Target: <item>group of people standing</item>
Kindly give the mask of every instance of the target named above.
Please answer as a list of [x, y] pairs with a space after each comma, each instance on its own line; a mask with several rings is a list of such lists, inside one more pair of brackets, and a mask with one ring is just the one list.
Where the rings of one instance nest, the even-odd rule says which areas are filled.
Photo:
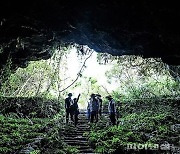
[[[102, 116], [102, 100], [101, 95], [97, 94], [91, 94], [91, 95], [88, 101], [87, 110], [87, 116], [90, 123], [97, 122], [98, 122], [99, 116]], [[66, 123], [70, 122], [69, 121], [69, 116], [72, 122], [73, 121], [75, 125], [76, 126], [78, 122], [78, 118], [79, 110], [78, 103], [80, 95], [80, 93], [77, 98], [72, 99], [72, 93], [69, 93], [67, 98], [65, 100], [66, 119]], [[111, 122], [114, 126], [116, 123], [116, 109], [115, 102], [112, 97], [112, 96], [108, 95], [110, 96], [106, 96], [106, 98], [108, 101], [108, 110]]]
[[87, 113], [88, 119], [92, 124], [94, 121], [95, 118], [95, 122], [98, 122], [98, 113], [101, 117], [102, 111], [102, 102], [101, 95], [97, 94], [91, 94], [91, 96], [88, 102], [87, 109]]

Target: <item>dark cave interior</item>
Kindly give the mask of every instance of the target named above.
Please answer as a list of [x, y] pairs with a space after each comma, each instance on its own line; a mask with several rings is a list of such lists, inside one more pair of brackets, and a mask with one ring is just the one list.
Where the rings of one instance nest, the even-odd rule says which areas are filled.
[[98, 52], [106, 52], [116, 56], [127, 55], [139, 55], [145, 58], [152, 57], [159, 57], [166, 63], [170, 65], [180, 65], [180, 28], [180, 24], [178, 21], [180, 17], [180, 12], [177, 4], [174, 2], [143, 0], [135, 1], [127, 0], [117, 1], [119, 0], [105, 1], [100, 0], [92, 1], [73, 1], [73, 2], [66, 0], [41, 0], [18, 1], [2, 0], [0, 3], [0, 68], [2, 69], [10, 57], [14, 68], [19, 67], [26, 67], [29, 61], [49, 58], [52, 54], [52, 48], [64, 44], [68, 45], [71, 44], [86, 45]]

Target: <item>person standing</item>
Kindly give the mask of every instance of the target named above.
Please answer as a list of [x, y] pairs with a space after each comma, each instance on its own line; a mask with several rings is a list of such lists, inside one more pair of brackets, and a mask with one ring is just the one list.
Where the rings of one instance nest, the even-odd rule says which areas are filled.
[[98, 94], [96, 95], [99, 102], [99, 111], [98, 112], [101, 117], [102, 113], [102, 101], [101, 96], [102, 95]]
[[90, 122], [93, 123], [94, 121], [95, 118], [97, 123], [98, 120], [97, 117], [97, 113], [99, 109], [99, 106], [98, 99], [97, 99], [95, 94], [91, 94], [90, 107], [90, 114], [91, 114], [90, 118]]
[[67, 98], [65, 99], [65, 103], [66, 117], [66, 123], [70, 122], [69, 121], [69, 115], [71, 119], [73, 121], [74, 121], [73, 116], [73, 101], [71, 97], [72, 97], [72, 93], [69, 93]]
[[109, 113], [111, 122], [114, 126], [116, 124], [116, 120], [115, 115], [116, 111], [115, 102], [112, 97], [112, 95], [111, 97], [110, 95], [106, 97], [108, 100], [109, 101], [108, 108]]
[[78, 120], [79, 110], [78, 103], [80, 95], [79, 93], [78, 97], [73, 99], [74, 101], [73, 107], [74, 117], [74, 122], [75, 126], [77, 126]]
[[90, 103], [91, 99], [90, 97], [87, 103], [88, 104], [87, 107], [87, 114], [88, 122], [90, 122], [90, 114], [91, 116], [90, 111]]

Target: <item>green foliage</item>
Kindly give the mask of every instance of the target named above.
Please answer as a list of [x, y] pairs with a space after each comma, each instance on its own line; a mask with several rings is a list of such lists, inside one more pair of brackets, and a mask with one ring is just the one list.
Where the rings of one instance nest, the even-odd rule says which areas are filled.
[[40, 154], [40, 150], [33, 150], [35, 151], [30, 152], [30, 154]]
[[141, 101], [127, 102], [123, 102], [120, 112], [121, 112], [122, 116], [118, 121], [119, 125], [117, 126], [109, 126], [109, 125], [104, 128], [99, 126], [99, 125], [92, 127], [90, 134], [84, 134], [87, 135], [91, 143], [95, 148], [97, 153], [126, 153], [127, 151], [126, 149], [128, 144], [159, 144], [166, 141], [168, 143], [176, 145], [178, 143], [172, 139], [174, 136], [178, 136], [177, 132], [171, 131], [171, 125], [175, 123], [179, 123], [180, 121], [177, 117], [179, 116], [178, 108], [174, 108], [174, 102], [178, 103], [178, 100], [163, 101], [163, 99], [159, 100], [153, 100], [145, 102]]
[[118, 89], [113, 91], [118, 91], [124, 97], [128, 99], [134, 99], [151, 98], [156, 96], [159, 97], [178, 97], [180, 94], [180, 82], [171, 76], [171, 75], [167, 66], [159, 60], [157, 59], [142, 59], [141, 57], [127, 56], [122, 56], [124, 57], [119, 57], [118, 60], [114, 61], [114, 64], [111, 70], [107, 71], [106, 74], [107, 77], [109, 82], [111, 83], [115, 82], [118, 87]]
[[0, 103], [0, 113], [4, 113], [0, 115], [0, 135], [2, 140], [0, 140], [0, 153], [12, 153], [19, 152], [23, 150], [27, 151], [30, 153], [42, 153], [46, 154], [53, 153], [65, 153], [66, 147], [63, 142], [62, 136], [63, 120], [63, 109], [59, 101], [55, 100], [50, 100], [39, 98], [7, 98], [3, 97], [3, 99]]
[[0, 112], [5, 115], [6, 114], [12, 113], [16, 113], [18, 116], [19, 117], [27, 117], [31, 118], [36, 117], [43, 118], [52, 117], [56, 114], [62, 111], [61, 108], [63, 104], [61, 103], [63, 100], [49, 99], [42, 98], [36, 97], [27, 98], [25, 97], [19, 97], [15, 98], [11, 97], [3, 97], [3, 99], [4, 100], [0, 101]]
[[48, 120], [46, 119], [31, 119], [31, 121], [30, 121], [27, 119], [22, 118], [18, 119], [17, 118], [15, 119], [11, 117], [6, 117], [2, 115], [0, 117], [0, 134], [1, 138], [0, 143], [0, 151], [3, 153], [11, 153], [16, 151], [24, 147], [25, 145], [34, 141], [36, 137], [40, 136], [43, 137], [44, 135], [42, 131], [42, 129], [48, 122]]
[[[4, 81], [0, 88], [0, 95], [6, 96], [21, 97], [21, 96], [26, 97], [38, 96], [42, 97], [53, 98], [58, 98], [60, 97], [58, 92], [61, 85], [62, 79], [62, 75], [60, 71], [61, 70], [60, 66], [65, 67], [66, 63], [65, 64], [65, 59], [63, 60], [66, 51], [61, 50], [63, 51], [56, 50], [51, 59], [47, 60], [34, 61], [30, 62], [28, 66], [25, 68], [19, 68], [13, 73], [12, 74], [11, 68], [11, 64], [9, 61], [7, 64], [1, 72], [0, 77], [0, 81], [2, 80]], [[6, 77], [7, 78], [1, 80], [5, 75]]]
[[33, 154], [38, 153], [48, 153], [46, 154], [53, 153], [66, 153], [66, 151], [72, 152], [72, 153], [76, 151], [75, 148], [69, 149], [67, 149], [63, 142], [62, 137], [62, 126], [63, 118], [62, 114], [56, 114], [52, 119], [48, 118], [33, 118], [29, 119], [23, 118], [15, 118], [12, 116], [6, 116], [0, 115], [0, 134], [1, 138], [0, 143], [0, 152], [5, 154], [12, 153], [17, 152], [15, 151], [20, 151], [29, 147], [33, 149], [29, 152]]
[[72, 91], [76, 91], [75, 92], [77, 91], [81, 93], [81, 96], [79, 102], [81, 105], [82, 106], [85, 108], [87, 107], [87, 102], [90, 97], [90, 96], [92, 93], [96, 93], [96, 94], [98, 93], [102, 95], [102, 96], [106, 94], [106, 93], [102, 87], [98, 82], [98, 79], [97, 79], [93, 77], [90, 77], [84, 76], [80, 78], [78, 82], [76, 82], [73, 87], [69, 89]]

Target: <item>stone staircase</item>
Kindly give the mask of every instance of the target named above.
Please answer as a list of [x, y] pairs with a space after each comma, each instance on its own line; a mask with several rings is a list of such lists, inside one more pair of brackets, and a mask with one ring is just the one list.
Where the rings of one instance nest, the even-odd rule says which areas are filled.
[[79, 151], [79, 153], [83, 153], [84, 154], [89, 153], [87, 154], [92, 153], [93, 153], [93, 150], [89, 144], [88, 140], [82, 135], [86, 132], [89, 132], [90, 130], [90, 125], [88, 124], [88, 120], [84, 111], [81, 111], [78, 117], [79, 117], [78, 124], [76, 127], [70, 124], [69, 125], [68, 130], [65, 129], [64, 134], [64, 139], [65, 143], [66, 143], [70, 146], [76, 147]]

